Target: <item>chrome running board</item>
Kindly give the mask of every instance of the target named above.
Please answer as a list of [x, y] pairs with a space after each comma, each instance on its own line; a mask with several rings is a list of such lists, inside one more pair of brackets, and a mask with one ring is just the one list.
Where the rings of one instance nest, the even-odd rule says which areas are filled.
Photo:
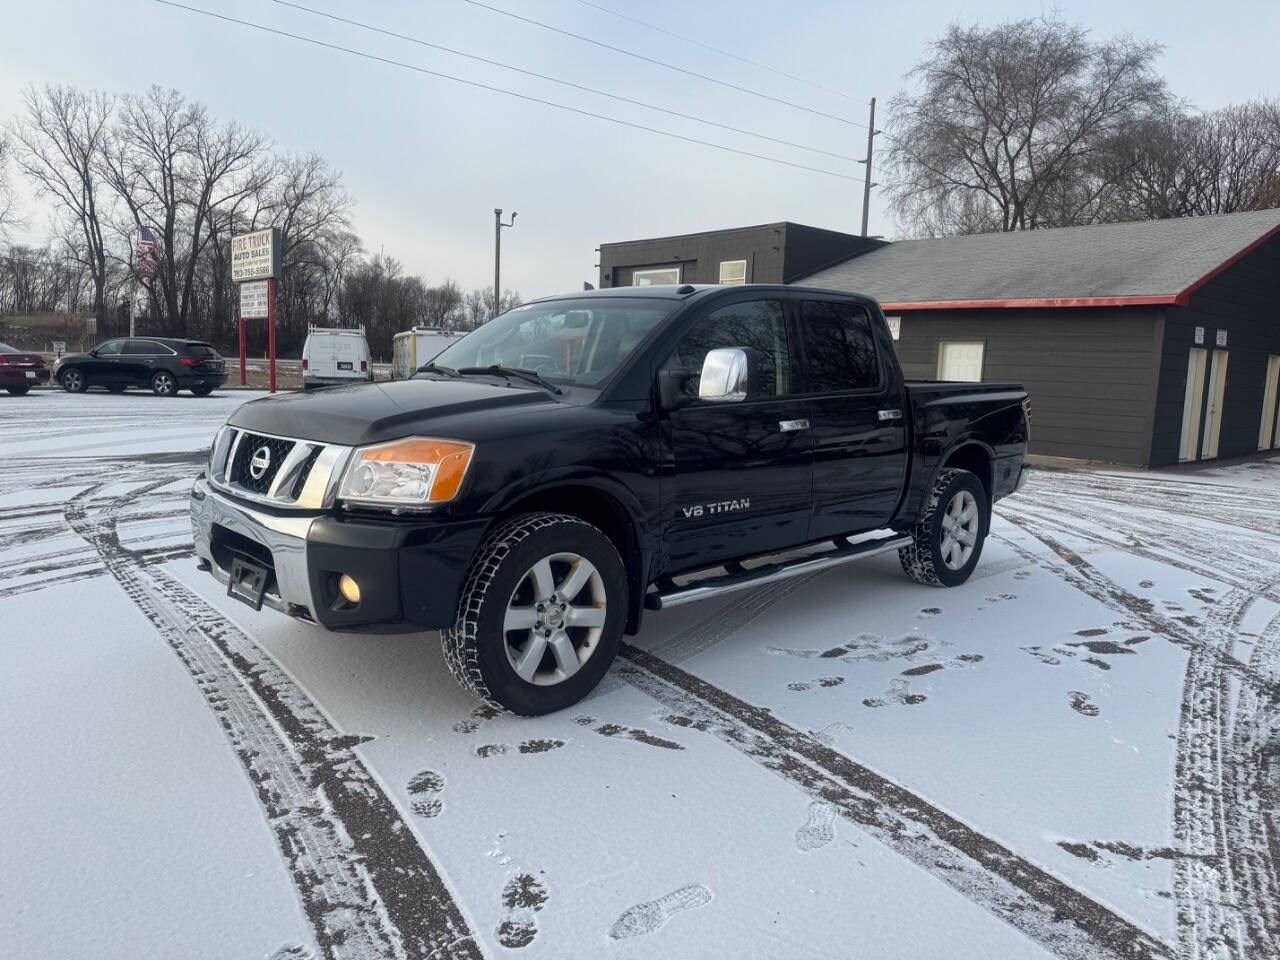
[[817, 572], [855, 560], [877, 555], [909, 545], [914, 541], [910, 535], [894, 535], [854, 543], [843, 537], [833, 539], [830, 550], [817, 554], [810, 554], [790, 560], [771, 563], [748, 569], [736, 561], [723, 565], [725, 574], [678, 585], [670, 578], [661, 578], [645, 596], [645, 608], [658, 610], [719, 596], [749, 587], [766, 584], [792, 577]]

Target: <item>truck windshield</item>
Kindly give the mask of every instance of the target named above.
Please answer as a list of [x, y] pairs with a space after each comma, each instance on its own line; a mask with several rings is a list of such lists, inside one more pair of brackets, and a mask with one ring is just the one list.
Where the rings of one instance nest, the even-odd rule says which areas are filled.
[[442, 351], [432, 362], [453, 369], [499, 365], [530, 370], [555, 383], [592, 387], [602, 384], [626, 361], [644, 337], [679, 305], [671, 300], [599, 297], [526, 304], [497, 317]]

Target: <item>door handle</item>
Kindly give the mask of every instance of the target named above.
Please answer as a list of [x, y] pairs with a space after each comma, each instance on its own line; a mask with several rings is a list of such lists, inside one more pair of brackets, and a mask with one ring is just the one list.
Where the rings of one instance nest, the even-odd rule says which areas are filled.
[[796, 420], [788, 420], [778, 421], [779, 431], [784, 433], [808, 430], [810, 425], [808, 419], [798, 419]]
[[886, 421], [901, 420], [903, 415], [902, 409], [886, 409], [878, 411], [878, 417], [880, 421]]

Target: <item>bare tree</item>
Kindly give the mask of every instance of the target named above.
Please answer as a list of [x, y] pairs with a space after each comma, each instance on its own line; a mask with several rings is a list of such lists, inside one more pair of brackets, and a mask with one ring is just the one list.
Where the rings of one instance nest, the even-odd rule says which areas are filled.
[[1116, 143], [1117, 166], [1125, 168], [1119, 189], [1103, 209], [1104, 219], [1126, 220], [1209, 215], [1272, 207], [1280, 201], [1280, 126], [1276, 124], [1277, 105], [1265, 101], [1234, 106], [1203, 114], [1171, 112], [1136, 127]]
[[1151, 67], [1161, 47], [1123, 36], [1103, 43], [1091, 43], [1087, 30], [1052, 17], [1008, 22], [989, 29], [952, 24], [910, 75], [920, 86], [919, 92], [894, 98], [888, 193], [893, 209], [910, 233], [938, 233], [1006, 231], [1081, 222], [1114, 185], [1115, 172], [1097, 161], [1113, 139], [1167, 104], [1167, 88]]
[[446, 280], [442, 284], [427, 289], [423, 313], [423, 324], [430, 327], [449, 330], [455, 329], [459, 321], [464, 298], [460, 287], [453, 280]]
[[234, 205], [240, 198], [261, 189], [265, 168], [260, 162], [268, 142], [264, 136], [233, 123], [219, 124], [202, 104], [187, 101], [180, 92], [154, 86], [141, 96], [127, 95], [122, 99], [110, 147], [101, 166], [102, 174], [121, 199], [128, 214], [118, 228], [125, 237], [136, 237], [146, 226], [161, 244], [153, 275], [142, 279], [162, 315], [162, 331], [182, 335], [190, 319], [198, 260], [209, 241], [209, 212]]
[[96, 172], [105, 152], [115, 100], [105, 93], [87, 93], [68, 86], [46, 86], [42, 91], [30, 87], [23, 95], [25, 115], [12, 125], [13, 136], [18, 144], [17, 161], [22, 172], [33, 181], [39, 194], [53, 201], [68, 220], [69, 247], [82, 257], [93, 283], [93, 312], [100, 326], [106, 322], [107, 310], [105, 296], [108, 274], [108, 239], [103, 233], [111, 203]]
[[9, 177], [9, 157], [12, 152], [12, 146], [4, 132], [0, 129], [0, 237], [4, 236], [15, 217], [16, 203]]

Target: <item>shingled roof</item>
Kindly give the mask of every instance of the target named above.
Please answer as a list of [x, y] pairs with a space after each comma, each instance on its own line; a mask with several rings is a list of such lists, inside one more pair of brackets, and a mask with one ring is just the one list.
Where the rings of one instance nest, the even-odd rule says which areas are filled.
[[1280, 232], [1280, 208], [1235, 214], [894, 242], [799, 280], [800, 285], [861, 293], [876, 298], [885, 309], [938, 309], [978, 307], [1116, 306], [1150, 304], [1185, 304], [1193, 291], [1236, 260]]

